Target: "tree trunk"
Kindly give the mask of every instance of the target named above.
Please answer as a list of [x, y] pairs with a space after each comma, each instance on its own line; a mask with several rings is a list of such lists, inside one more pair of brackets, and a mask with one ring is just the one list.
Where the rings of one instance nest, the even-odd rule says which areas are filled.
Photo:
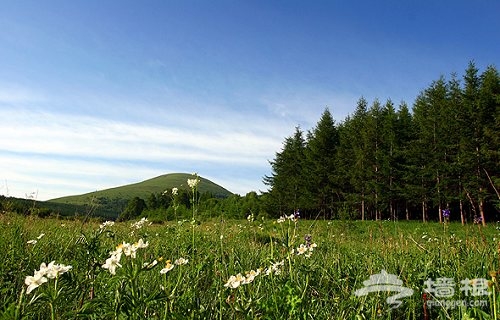
[[426, 213], [425, 204], [425, 200], [422, 200], [422, 219], [425, 224], [426, 221]]
[[459, 201], [460, 208], [460, 212], [461, 220], [462, 225], [465, 225], [465, 219], [463, 209], [463, 202], [461, 198]]
[[437, 171], [436, 174], [437, 189], [438, 197], [438, 210], [439, 222], [442, 223], [443, 221], [442, 212], [441, 201], [440, 188], [440, 184], [439, 171]]
[[[481, 220], [483, 226], [486, 226], [486, 224], [484, 212], [484, 205], [483, 196], [480, 194], [479, 204], [479, 208]], [[480, 192], [481, 194], [482, 192], [482, 188], [479, 188]]]
[[364, 193], [362, 193], [361, 210], [361, 218], [363, 222], [365, 219], [365, 206]]

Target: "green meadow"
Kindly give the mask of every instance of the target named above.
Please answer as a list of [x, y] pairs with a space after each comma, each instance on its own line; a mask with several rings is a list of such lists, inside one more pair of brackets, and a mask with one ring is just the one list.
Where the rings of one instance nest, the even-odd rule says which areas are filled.
[[[146, 220], [109, 223], [34, 217], [5, 213], [0, 216], [0, 249], [3, 259], [0, 269], [0, 311], [3, 319], [497, 319], [500, 306], [496, 273], [499, 269], [499, 248], [500, 232], [493, 223], [488, 226], [410, 222], [302, 220], [291, 216], [280, 219], [270, 219], [183, 221], [153, 224]], [[383, 272], [393, 276], [393, 287], [369, 286], [364, 283]], [[403, 289], [410, 294], [390, 300]]]

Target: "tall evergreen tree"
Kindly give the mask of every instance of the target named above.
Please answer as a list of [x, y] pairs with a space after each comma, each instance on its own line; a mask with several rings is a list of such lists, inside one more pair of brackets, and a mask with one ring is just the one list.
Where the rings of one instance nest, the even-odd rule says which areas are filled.
[[381, 151], [379, 159], [382, 183], [382, 192], [383, 196], [381, 200], [385, 202], [389, 216], [392, 220], [396, 220], [396, 192], [395, 188], [396, 182], [396, 156], [398, 147], [398, 140], [396, 135], [397, 115], [393, 104], [391, 100], [388, 100], [384, 106], [381, 113]]
[[381, 121], [382, 115], [382, 107], [379, 101], [375, 100], [368, 111], [366, 126], [365, 144], [370, 147], [367, 150], [366, 157], [368, 169], [367, 174], [367, 200], [376, 221], [382, 219], [382, 213], [385, 203], [381, 201], [383, 185], [381, 169], [381, 161], [383, 157], [382, 142], [382, 125]]
[[319, 209], [319, 213], [329, 218], [333, 217], [334, 203], [340, 196], [340, 189], [338, 183], [339, 179], [336, 170], [337, 149], [339, 144], [339, 135], [333, 118], [328, 108], [326, 108], [316, 126], [308, 136], [306, 154], [307, 160], [308, 176], [312, 178], [307, 185], [314, 201]]
[[482, 173], [484, 177], [482, 180], [484, 187], [484, 200], [498, 203], [500, 200], [500, 195], [495, 184], [499, 182], [500, 178], [499, 168], [500, 166], [500, 136], [499, 132], [500, 116], [500, 76], [497, 70], [492, 66], [488, 66], [481, 76], [481, 84], [479, 93], [480, 117], [482, 126], [481, 139], [481, 149], [480, 153], [482, 158]]
[[481, 154], [482, 130], [482, 123], [483, 113], [481, 112], [480, 97], [480, 91], [481, 81], [478, 74], [478, 70], [473, 62], [470, 62], [465, 74], [464, 79], [465, 85], [463, 99], [465, 109], [468, 117], [464, 120], [468, 122], [463, 124], [469, 126], [470, 130], [464, 143], [463, 157], [465, 166], [464, 175], [464, 190], [470, 203], [471, 207], [474, 212], [475, 219], [479, 219], [485, 225], [484, 208], [484, 185], [482, 180], [483, 158]]
[[398, 109], [395, 130], [395, 134], [398, 140], [398, 146], [395, 152], [395, 169], [396, 180], [394, 188], [396, 194], [401, 203], [404, 210], [406, 220], [410, 220], [410, 206], [412, 198], [410, 190], [412, 182], [412, 178], [407, 175], [411, 168], [410, 155], [411, 146], [415, 137], [415, 130], [412, 116], [406, 103], [402, 102]]
[[[447, 140], [448, 142], [448, 157], [451, 163], [449, 167], [450, 183], [448, 188], [447, 199], [450, 202], [458, 203], [458, 207], [461, 223], [465, 225], [466, 219], [466, 199], [463, 190], [463, 178], [464, 171], [463, 162], [462, 145], [467, 139], [469, 127], [464, 126], [464, 119], [469, 116], [467, 112], [464, 108], [463, 99], [463, 94], [460, 82], [454, 73], [451, 80], [448, 83], [449, 92], [448, 93], [449, 107], [447, 116], [448, 122]], [[450, 207], [449, 202], [446, 207]]]
[[333, 217], [337, 207], [349, 205], [361, 219], [372, 218], [378, 220], [388, 216], [394, 219], [404, 216], [408, 219], [420, 216], [423, 221], [430, 219], [443, 220], [443, 209], [451, 209], [453, 219], [455, 212], [460, 212], [460, 220], [465, 223], [473, 217], [484, 224], [487, 219], [497, 218], [500, 207], [500, 93], [500, 77], [497, 70], [490, 66], [480, 75], [474, 63], [470, 63], [463, 78], [463, 86], [454, 74], [449, 82], [442, 76], [420, 93], [415, 101], [411, 112], [406, 104], [402, 103], [396, 111], [390, 99], [383, 105], [376, 99], [368, 110], [368, 103], [363, 97], [358, 101], [355, 112], [337, 127], [327, 108], [316, 125], [308, 134], [304, 142], [303, 133], [298, 127], [294, 135], [286, 139], [283, 148], [272, 162], [273, 174], [263, 180], [270, 186], [270, 191], [264, 198], [270, 198], [280, 213], [303, 207], [312, 214], [314, 210], [326, 217]]
[[349, 190], [347, 197], [353, 201], [355, 205], [355, 209], [360, 212], [361, 221], [366, 219], [366, 195], [368, 188], [369, 165], [367, 161], [371, 146], [368, 144], [367, 135], [367, 108], [368, 104], [365, 98], [359, 98], [356, 109], [353, 117], [348, 119], [344, 124], [339, 149], [345, 152], [338, 158], [346, 162], [345, 167], [344, 174], [349, 180], [343, 183], [352, 186], [352, 190]]
[[443, 197], [443, 176], [446, 171], [450, 171], [446, 167], [446, 144], [445, 139], [448, 130], [445, 116], [448, 110], [448, 91], [447, 84], [442, 76], [439, 80], [435, 81], [418, 97], [414, 107], [415, 118], [418, 130], [418, 137], [421, 156], [421, 166], [422, 188], [431, 188], [426, 197], [431, 203], [423, 203], [424, 208], [430, 205], [437, 211], [436, 215], [442, 222]]
[[280, 215], [301, 208], [306, 202], [306, 187], [304, 184], [305, 141], [303, 137], [303, 133], [298, 126], [293, 136], [286, 138], [281, 152], [276, 153], [276, 158], [270, 162], [273, 171], [271, 175], [264, 177], [264, 183], [269, 186], [271, 195], [269, 204], [273, 209], [278, 211]]

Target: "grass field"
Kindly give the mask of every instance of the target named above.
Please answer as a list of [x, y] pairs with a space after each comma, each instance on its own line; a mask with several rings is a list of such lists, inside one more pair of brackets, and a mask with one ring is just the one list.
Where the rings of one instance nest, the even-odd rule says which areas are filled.
[[[261, 221], [205, 221], [200, 223], [178, 222], [155, 225], [127, 222], [105, 225], [94, 222], [83, 224], [78, 221], [33, 218], [4, 214], [0, 216], [0, 249], [3, 259], [0, 269], [0, 310], [3, 319], [321, 319], [497, 319], [499, 305], [496, 272], [499, 268], [499, 247], [500, 233], [494, 224], [485, 228], [472, 225], [377, 221], [315, 221], [286, 219]], [[397, 293], [393, 287], [370, 292], [365, 281], [382, 271], [398, 279], [398, 287], [412, 293], [395, 300], [389, 300]]]

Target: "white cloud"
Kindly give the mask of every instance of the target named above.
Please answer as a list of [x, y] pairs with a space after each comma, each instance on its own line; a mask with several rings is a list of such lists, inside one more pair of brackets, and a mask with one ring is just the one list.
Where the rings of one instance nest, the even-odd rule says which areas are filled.
[[[191, 122], [192, 126], [161, 126], [114, 121], [86, 116], [81, 116], [26, 110], [5, 110], [0, 110], [0, 117], [4, 122], [0, 129], [0, 152], [2, 156], [0, 163], [1, 179], [8, 181], [9, 195], [19, 197], [37, 190], [39, 200], [87, 192], [140, 181], [170, 172], [187, 172], [198, 171], [203, 175], [224, 177], [222, 185], [231, 191], [243, 194], [249, 191], [261, 189], [261, 176], [253, 181], [239, 172], [238, 168], [246, 168], [242, 171], [265, 171], [269, 160], [282, 145], [282, 134], [277, 132], [286, 128], [278, 122], [273, 126], [271, 121], [266, 120], [260, 121], [235, 116], [216, 123], [218, 119], [197, 119]], [[228, 168], [234, 173], [231, 177], [223, 172]], [[0, 193], [7, 194], [5, 188]]]
[[277, 141], [275, 137], [269, 137], [241, 129], [231, 132], [231, 128], [207, 129], [200, 127], [164, 127], [131, 124], [122, 122], [117, 122], [82, 116], [82, 117], [43, 113], [10, 112], [0, 111], [1, 119], [8, 119], [1, 129], [2, 140], [0, 144], [0, 149], [13, 152], [24, 152], [63, 156], [102, 158], [100, 159], [139, 161], [193, 160], [222, 162], [231, 162], [236, 161], [242, 164], [253, 165], [258, 165], [263, 157], [273, 153], [276, 148]]
[[[250, 191], [266, 190], [261, 178], [270, 171], [269, 162], [281, 148], [284, 138], [292, 134], [296, 125], [301, 125], [304, 130], [310, 129], [316, 122], [324, 109], [324, 101], [335, 101], [323, 95], [306, 104], [305, 95], [283, 96], [276, 95], [259, 101], [260, 109], [239, 110], [223, 105], [215, 105], [180, 96], [170, 99], [158, 96], [143, 100], [139, 97], [130, 97], [125, 101], [118, 96], [94, 93], [77, 92], [73, 94], [66, 91], [57, 97], [52, 91], [44, 95], [19, 87], [16, 93], [0, 93], [0, 117], [3, 121], [0, 127], [0, 180], [6, 181], [9, 187], [9, 195], [20, 197], [37, 190], [39, 200], [89, 192], [140, 181], [171, 172], [197, 172], [233, 192], [243, 195]], [[262, 109], [262, 105], [272, 109], [274, 104], [283, 104], [284, 117]], [[7, 188], [0, 189], [0, 194], [6, 194]], [[74, 107], [60, 109], [64, 105]], [[331, 111], [336, 114], [334, 106]]]
[[22, 154], [15, 154], [3, 153], [0, 165], [1, 178], [6, 186], [0, 190], [0, 194], [23, 198], [27, 194], [37, 192], [39, 201], [69, 195], [85, 193], [140, 181], [164, 173], [146, 166], [122, 164], [113, 162], [109, 163], [100, 161], [58, 158], [53, 158], [42, 156]]

